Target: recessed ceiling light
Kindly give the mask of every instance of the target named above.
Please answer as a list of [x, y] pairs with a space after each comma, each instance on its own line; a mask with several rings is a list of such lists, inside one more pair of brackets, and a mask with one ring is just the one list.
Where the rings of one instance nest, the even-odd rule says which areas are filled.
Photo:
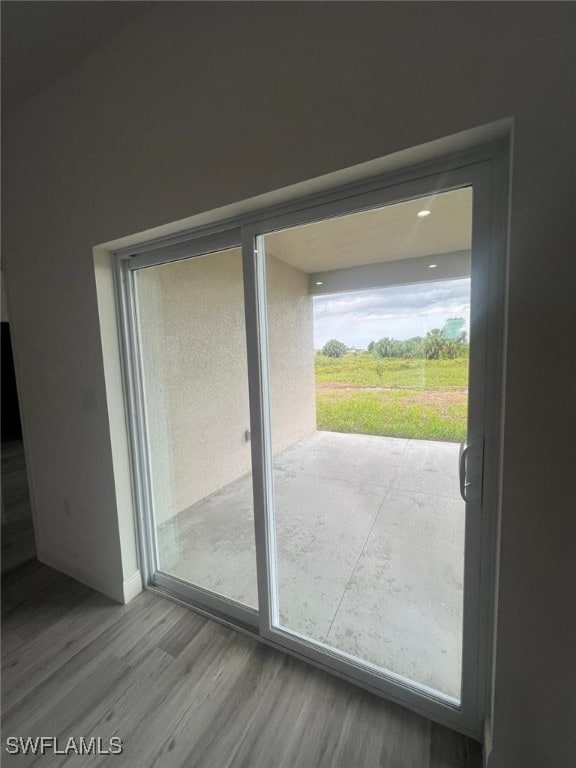
[[432, 211], [425, 209], [420, 211], [417, 214], [418, 217], [423, 218], [424, 218], [430, 215]]
[[319, 286], [325, 284], [321, 281], [317, 281], [316, 280], [315, 285]]
[[430, 268], [435, 268], [439, 265], [435, 264], [431, 264], [427, 267]]

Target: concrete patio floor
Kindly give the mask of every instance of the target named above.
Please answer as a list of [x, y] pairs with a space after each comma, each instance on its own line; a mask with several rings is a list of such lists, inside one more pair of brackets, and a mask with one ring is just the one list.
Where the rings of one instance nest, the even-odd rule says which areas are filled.
[[[457, 698], [460, 694], [464, 534], [465, 514], [457, 483], [458, 444], [325, 432], [317, 432], [276, 456], [274, 478], [280, 625]], [[158, 527], [161, 570], [256, 608], [257, 600], [251, 478], [245, 475]]]

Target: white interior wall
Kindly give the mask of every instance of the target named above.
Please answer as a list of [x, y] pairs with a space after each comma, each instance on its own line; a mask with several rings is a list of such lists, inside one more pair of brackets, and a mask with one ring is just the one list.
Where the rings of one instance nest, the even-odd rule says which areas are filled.
[[[27, 446], [40, 557], [110, 592], [136, 568], [135, 550], [121, 546], [123, 505], [116, 492], [92, 252], [92, 246], [373, 159], [406, 150], [501, 118], [514, 117], [509, 254], [509, 289], [503, 471], [492, 768], [562, 768], [572, 765], [575, 752], [574, 575], [574, 396], [575, 351], [564, 335], [575, 323], [573, 238], [575, 5], [560, 3], [341, 3], [165, 3], [146, 13], [77, 70], [30, 101], [4, 126], [4, 257], [20, 399]], [[406, 153], [403, 162], [413, 162], [419, 153]]]

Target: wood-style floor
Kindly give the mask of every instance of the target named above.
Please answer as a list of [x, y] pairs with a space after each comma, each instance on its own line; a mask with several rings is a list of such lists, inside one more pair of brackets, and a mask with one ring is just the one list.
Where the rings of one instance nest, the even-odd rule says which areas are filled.
[[[281, 768], [373, 768], [476, 768], [481, 765], [481, 745], [414, 714], [151, 593], [143, 593], [126, 606], [122, 606], [36, 561], [3, 577], [2, 705], [3, 709], [2, 766], [128, 766], [132, 768]], [[124, 751], [120, 756], [35, 756], [9, 755], [4, 749], [9, 736], [57, 736], [64, 743], [68, 737], [102, 737], [105, 746], [111, 735], [122, 738]]]

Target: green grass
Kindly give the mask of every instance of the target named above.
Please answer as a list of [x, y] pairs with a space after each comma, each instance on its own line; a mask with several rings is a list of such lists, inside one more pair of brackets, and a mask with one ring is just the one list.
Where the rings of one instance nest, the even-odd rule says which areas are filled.
[[341, 358], [333, 358], [317, 355], [315, 359], [317, 383], [343, 383], [359, 386], [376, 386], [427, 389], [466, 387], [468, 380], [468, 358], [459, 358], [455, 360], [393, 359], [376, 359], [369, 353], [347, 354]]
[[320, 430], [434, 440], [461, 441], [466, 433], [468, 360], [402, 360], [388, 359], [376, 360], [369, 354], [358, 354], [336, 359], [316, 356], [317, 407], [317, 425]]

